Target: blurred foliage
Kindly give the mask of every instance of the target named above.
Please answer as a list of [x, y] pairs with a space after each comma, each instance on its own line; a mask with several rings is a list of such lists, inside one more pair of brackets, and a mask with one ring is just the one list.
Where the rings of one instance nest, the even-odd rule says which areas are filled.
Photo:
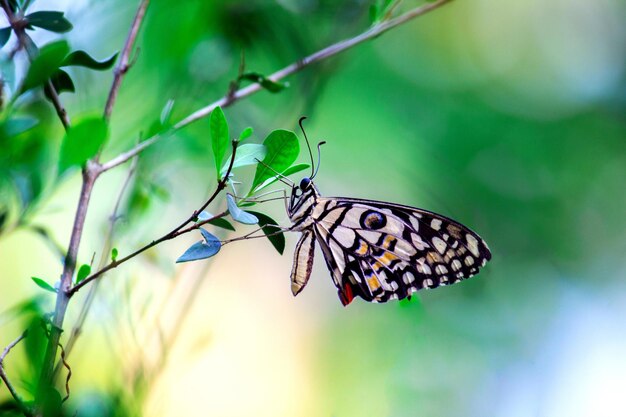
[[[123, 199], [114, 250], [104, 257], [116, 259], [168, 230], [213, 191], [229, 160], [231, 138], [245, 139], [232, 186], [242, 197], [251, 185], [259, 191], [272, 177], [262, 165], [246, 164], [261, 154], [268, 165], [288, 143], [300, 143], [291, 131], [302, 114], [310, 116], [309, 136], [327, 139], [318, 181], [322, 193], [388, 200], [423, 207], [457, 218], [481, 233], [493, 249], [493, 262], [475, 279], [400, 304], [374, 305], [359, 302], [341, 310], [319, 254], [311, 284], [292, 304], [288, 287], [291, 238], [276, 234], [270, 242], [285, 260], [270, 251], [230, 248], [219, 253], [229, 265], [204, 293], [198, 288], [207, 270], [173, 269], [171, 263], [194, 242], [146, 253], [136, 269], [124, 270], [99, 298], [92, 321], [71, 360], [74, 391], [64, 409], [67, 415], [108, 416], [202, 412], [223, 415], [288, 415], [499, 416], [539, 414], [577, 416], [588, 410], [613, 416], [626, 411], [606, 395], [625, 384], [619, 353], [626, 347], [620, 317], [624, 317], [626, 133], [626, 37], [623, 1], [609, 0], [592, 5], [585, 2], [454, 2], [415, 22], [289, 78], [287, 88], [267, 83], [267, 75], [333, 42], [356, 35], [387, 15], [416, 6], [416, 2], [307, 0], [197, 1], [153, 0], [109, 126], [95, 126], [108, 92], [114, 63], [135, 10], [135, 2], [75, 2], [55, 12], [44, 1], [29, 2], [27, 34], [32, 38], [33, 65], [23, 54], [12, 55], [17, 37], [0, 23], [0, 109], [0, 273], [4, 278], [0, 298], [2, 347], [28, 328], [29, 335], [6, 361], [20, 391], [30, 400], [39, 373], [53, 296], [34, 285], [30, 276], [41, 276], [52, 288], [60, 267], [57, 241], [66, 246], [76, 199], [78, 167], [101, 149], [105, 161], [156, 133], [165, 137], [140, 156], [128, 196]], [[102, 246], [103, 233], [124, 173], [97, 187], [80, 258], [87, 261]], [[266, 80], [266, 90], [206, 119], [174, 133], [171, 128], [179, 119], [227, 94], [232, 85]], [[267, 235], [286, 219], [281, 204], [262, 212], [231, 204], [232, 217], [254, 215]], [[74, 123], [66, 134], [41, 86], [49, 79], [56, 88]], [[224, 372], [218, 360], [203, 362], [184, 350], [209, 328], [217, 340], [204, 351], [225, 361]], [[204, 245], [235, 228], [220, 218], [205, 226]], [[309, 168], [298, 163], [299, 147], [273, 168], [286, 174]], [[204, 299], [191, 316], [184, 315], [194, 298], [175, 298], [172, 288], [183, 288]], [[187, 333], [156, 324], [188, 316]], [[2, 401], [0, 415], [17, 415], [13, 403]], [[165, 401], [158, 384], [164, 384], [170, 403]], [[189, 376], [196, 368], [202, 371], [200, 380]], [[172, 302], [174, 313], [160, 306]]]

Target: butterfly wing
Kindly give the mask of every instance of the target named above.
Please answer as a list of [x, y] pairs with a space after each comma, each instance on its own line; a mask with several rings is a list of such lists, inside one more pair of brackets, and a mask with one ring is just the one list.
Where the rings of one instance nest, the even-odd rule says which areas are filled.
[[474, 232], [457, 222], [444, 216], [428, 211], [407, 206], [367, 200], [342, 198], [321, 198], [318, 202], [325, 209], [315, 218], [314, 229], [342, 302], [345, 306], [357, 295], [368, 301], [383, 302], [392, 299], [402, 299], [423, 288], [434, 288], [441, 285], [448, 285], [473, 276], [492, 256], [485, 242]]

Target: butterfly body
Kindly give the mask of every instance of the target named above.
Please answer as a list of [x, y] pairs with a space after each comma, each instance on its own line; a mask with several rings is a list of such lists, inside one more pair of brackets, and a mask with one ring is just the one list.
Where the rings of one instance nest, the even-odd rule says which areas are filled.
[[295, 296], [305, 287], [311, 274], [316, 241], [320, 246], [342, 303], [347, 306], [357, 295], [370, 302], [384, 302], [394, 299], [402, 299], [421, 289], [451, 284], [473, 276], [492, 256], [485, 242], [475, 233], [456, 221], [432, 212], [407, 206], [370, 200], [335, 197], [322, 197], [310, 178], [304, 178], [298, 186], [293, 187], [287, 210], [292, 226], [290, 230], [303, 233], [295, 249], [291, 281], [292, 292]]

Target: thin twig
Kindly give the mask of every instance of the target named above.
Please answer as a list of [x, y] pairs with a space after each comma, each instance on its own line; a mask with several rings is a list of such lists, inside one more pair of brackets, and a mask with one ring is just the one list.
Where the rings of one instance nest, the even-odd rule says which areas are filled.
[[234, 140], [232, 143], [232, 156], [227, 170], [225, 174], [218, 183], [214, 191], [207, 201], [205, 201], [201, 207], [194, 211], [192, 215], [171, 231], [123, 258], [119, 260], [112, 261], [106, 266], [74, 286], [69, 292], [69, 296], [72, 296], [83, 287], [101, 276], [106, 272], [117, 267], [145, 251], [165, 241], [173, 239], [178, 236], [196, 230], [203, 225], [211, 221], [225, 216], [227, 212], [221, 213], [203, 221], [195, 223], [187, 227], [185, 227], [197, 219], [198, 214], [205, 210], [208, 205], [212, 203], [219, 194], [226, 186], [229, 177], [233, 167], [237, 149], [238, 141]]
[[[276, 82], [308, 66], [329, 58], [368, 40], [375, 38], [391, 29], [438, 8], [452, 0], [438, 0], [438, 1], [415, 8], [393, 19], [382, 22], [357, 36], [334, 44], [291, 64], [267, 77], [271, 80]], [[175, 131], [209, 115], [217, 106], [226, 107], [243, 98], [262, 90], [261, 84], [255, 83], [225, 96], [218, 100], [196, 111], [174, 125], [172, 130]], [[158, 134], [140, 143], [133, 148], [102, 164], [102, 171], [107, 171], [127, 161], [166, 136]]]
[[60, 359], [61, 357], [61, 362], [68, 372], [65, 382], [66, 395], [62, 400], [62, 402], [65, 402], [70, 396], [70, 389], [69, 382], [71, 378], [72, 374], [72, 370], [67, 361], [66, 354], [65, 350], [61, 344], [59, 344], [59, 347], [61, 351]]
[[[136, 170], [138, 159], [134, 158], [118, 196], [110, 217], [109, 218], [109, 226], [99, 262], [98, 269], [102, 269], [106, 264], [109, 259], [113, 238], [116, 223], [119, 217], [119, 209], [126, 191]], [[99, 280], [90, 289], [84, 301], [76, 321], [71, 331], [65, 347], [65, 357], [67, 358], [71, 353], [76, 341], [80, 335], [81, 331], [99, 287]], [[60, 370], [62, 364], [60, 361], [55, 368], [55, 376]]]
[[127, 37], [127, 39], [117, 65], [114, 72], [114, 77], [104, 110], [104, 118], [108, 120], [110, 117], [117, 97], [122, 80], [124, 76], [132, 64], [130, 60], [130, 55], [148, 6], [150, 2], [149, 0], [142, 0], [138, 8]]
[[[31, 46], [32, 41], [26, 33], [25, 28], [26, 26], [22, 23], [24, 18], [17, 18], [11, 9], [7, 0], [2, 0], [1, 5], [7, 17], [9, 23], [18, 38], [18, 49], [24, 47], [30, 61], [34, 60], [35, 54], [35, 49]], [[71, 123], [68, 115], [60, 100], [58, 93], [49, 79], [44, 85], [44, 89], [47, 95], [50, 99], [61, 122], [66, 130], [69, 129]]]
[[27, 331], [25, 331], [16, 339], [4, 348], [3, 352], [0, 356], [0, 378], [5, 384], [11, 395], [14, 399], [23, 413], [28, 416], [32, 415], [32, 410], [27, 406], [25, 402], [22, 398], [17, 392], [15, 388], [11, 383], [4, 369], [4, 361], [7, 356], [14, 347], [22, 340], [27, 336]]

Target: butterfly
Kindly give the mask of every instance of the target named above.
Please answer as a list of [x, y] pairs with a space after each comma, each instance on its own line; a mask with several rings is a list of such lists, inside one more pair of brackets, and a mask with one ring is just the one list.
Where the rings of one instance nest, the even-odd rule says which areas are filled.
[[486, 243], [474, 232], [456, 221], [430, 211], [392, 203], [360, 199], [335, 197], [322, 197], [312, 180], [313, 175], [302, 179], [298, 186], [294, 185], [287, 206], [287, 212], [292, 224], [290, 230], [302, 233], [295, 249], [291, 280], [292, 293], [296, 296], [304, 289], [311, 275], [316, 241], [320, 247], [341, 301], [345, 307], [357, 296], [367, 301], [382, 303], [389, 300], [402, 299], [421, 289], [453, 284], [476, 274], [491, 258], [491, 253]]

